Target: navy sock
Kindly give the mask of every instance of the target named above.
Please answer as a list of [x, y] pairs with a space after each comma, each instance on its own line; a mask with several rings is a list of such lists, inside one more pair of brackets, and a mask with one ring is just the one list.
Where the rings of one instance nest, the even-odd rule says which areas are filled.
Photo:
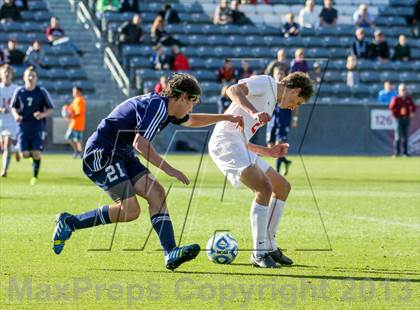
[[33, 177], [37, 178], [39, 173], [41, 159], [35, 160], [37, 159], [33, 159], [32, 168], [33, 166]]
[[85, 213], [68, 217], [65, 221], [68, 226], [73, 230], [86, 228], [112, 223], [109, 217], [109, 205], [105, 205], [100, 208], [95, 209]]
[[281, 162], [282, 164], [282, 158], [277, 158], [276, 163], [276, 171], [279, 172], [280, 172]]
[[151, 221], [154, 228], [160, 240], [161, 245], [166, 255], [176, 246], [173, 227], [169, 214], [165, 213], [159, 213], [151, 216]]

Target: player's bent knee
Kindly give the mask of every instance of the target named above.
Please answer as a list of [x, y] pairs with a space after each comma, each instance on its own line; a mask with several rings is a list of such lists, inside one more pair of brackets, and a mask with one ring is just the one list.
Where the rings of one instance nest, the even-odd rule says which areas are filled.
[[24, 151], [23, 150], [22, 155], [24, 158], [29, 158], [31, 156], [30, 152], [26, 151]]
[[133, 197], [120, 203], [120, 208], [121, 212], [120, 219], [127, 222], [130, 221], [136, 220], [140, 215], [141, 211], [137, 201], [134, 197]]
[[147, 198], [148, 198], [149, 203], [152, 202], [156, 203], [160, 203], [160, 204], [164, 202], [165, 198], [166, 195], [165, 190], [161, 184], [156, 181], [155, 181], [152, 186], [150, 190], [150, 193]]
[[265, 179], [262, 179], [257, 189], [256, 188], [256, 192], [264, 196], [271, 196], [272, 192], [273, 192], [273, 188], [271, 183], [268, 179], [264, 178]]
[[41, 158], [41, 153], [38, 151], [33, 151], [32, 154], [33, 159], [38, 160]]

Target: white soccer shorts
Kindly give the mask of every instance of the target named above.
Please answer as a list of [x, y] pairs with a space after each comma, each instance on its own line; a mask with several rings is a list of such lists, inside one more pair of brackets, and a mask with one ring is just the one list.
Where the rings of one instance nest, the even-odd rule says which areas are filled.
[[258, 155], [250, 151], [246, 147], [245, 140], [242, 134], [229, 133], [222, 134], [213, 134], [210, 139], [208, 147], [210, 156], [217, 166], [228, 179], [234, 187], [238, 187], [240, 183], [240, 177], [243, 170], [253, 164], [257, 165], [265, 174], [270, 167], [270, 165]]

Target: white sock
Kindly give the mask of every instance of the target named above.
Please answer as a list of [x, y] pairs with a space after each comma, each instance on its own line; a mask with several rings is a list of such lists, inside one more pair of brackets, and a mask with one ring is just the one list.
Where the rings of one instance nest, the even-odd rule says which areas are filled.
[[268, 206], [261, 205], [253, 201], [250, 214], [252, 231], [253, 241], [253, 250], [254, 256], [261, 255], [267, 253], [267, 247], [266, 243], [267, 235], [267, 226]]
[[278, 229], [283, 212], [284, 211], [285, 201], [276, 198], [272, 198], [270, 201], [268, 213], [267, 218], [268, 216], [267, 235], [267, 248], [272, 250], [276, 250], [277, 249], [277, 245], [275, 239]]

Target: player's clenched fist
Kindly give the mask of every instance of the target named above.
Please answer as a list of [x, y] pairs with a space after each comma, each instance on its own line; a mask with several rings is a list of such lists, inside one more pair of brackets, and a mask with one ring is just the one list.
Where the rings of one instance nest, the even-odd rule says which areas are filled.
[[243, 132], [244, 128], [244, 123], [243, 116], [237, 115], [229, 115], [229, 121], [235, 123], [236, 123], [236, 128], [240, 130], [239, 131]]
[[255, 120], [257, 120], [262, 124], [264, 124], [270, 121], [271, 117], [267, 112], [256, 112], [258, 113], [253, 113], [252, 116]]
[[276, 158], [283, 157], [288, 153], [289, 144], [287, 143], [279, 143], [281, 144], [277, 144], [271, 147], [269, 153], [270, 151], [270, 156], [271, 156]]

